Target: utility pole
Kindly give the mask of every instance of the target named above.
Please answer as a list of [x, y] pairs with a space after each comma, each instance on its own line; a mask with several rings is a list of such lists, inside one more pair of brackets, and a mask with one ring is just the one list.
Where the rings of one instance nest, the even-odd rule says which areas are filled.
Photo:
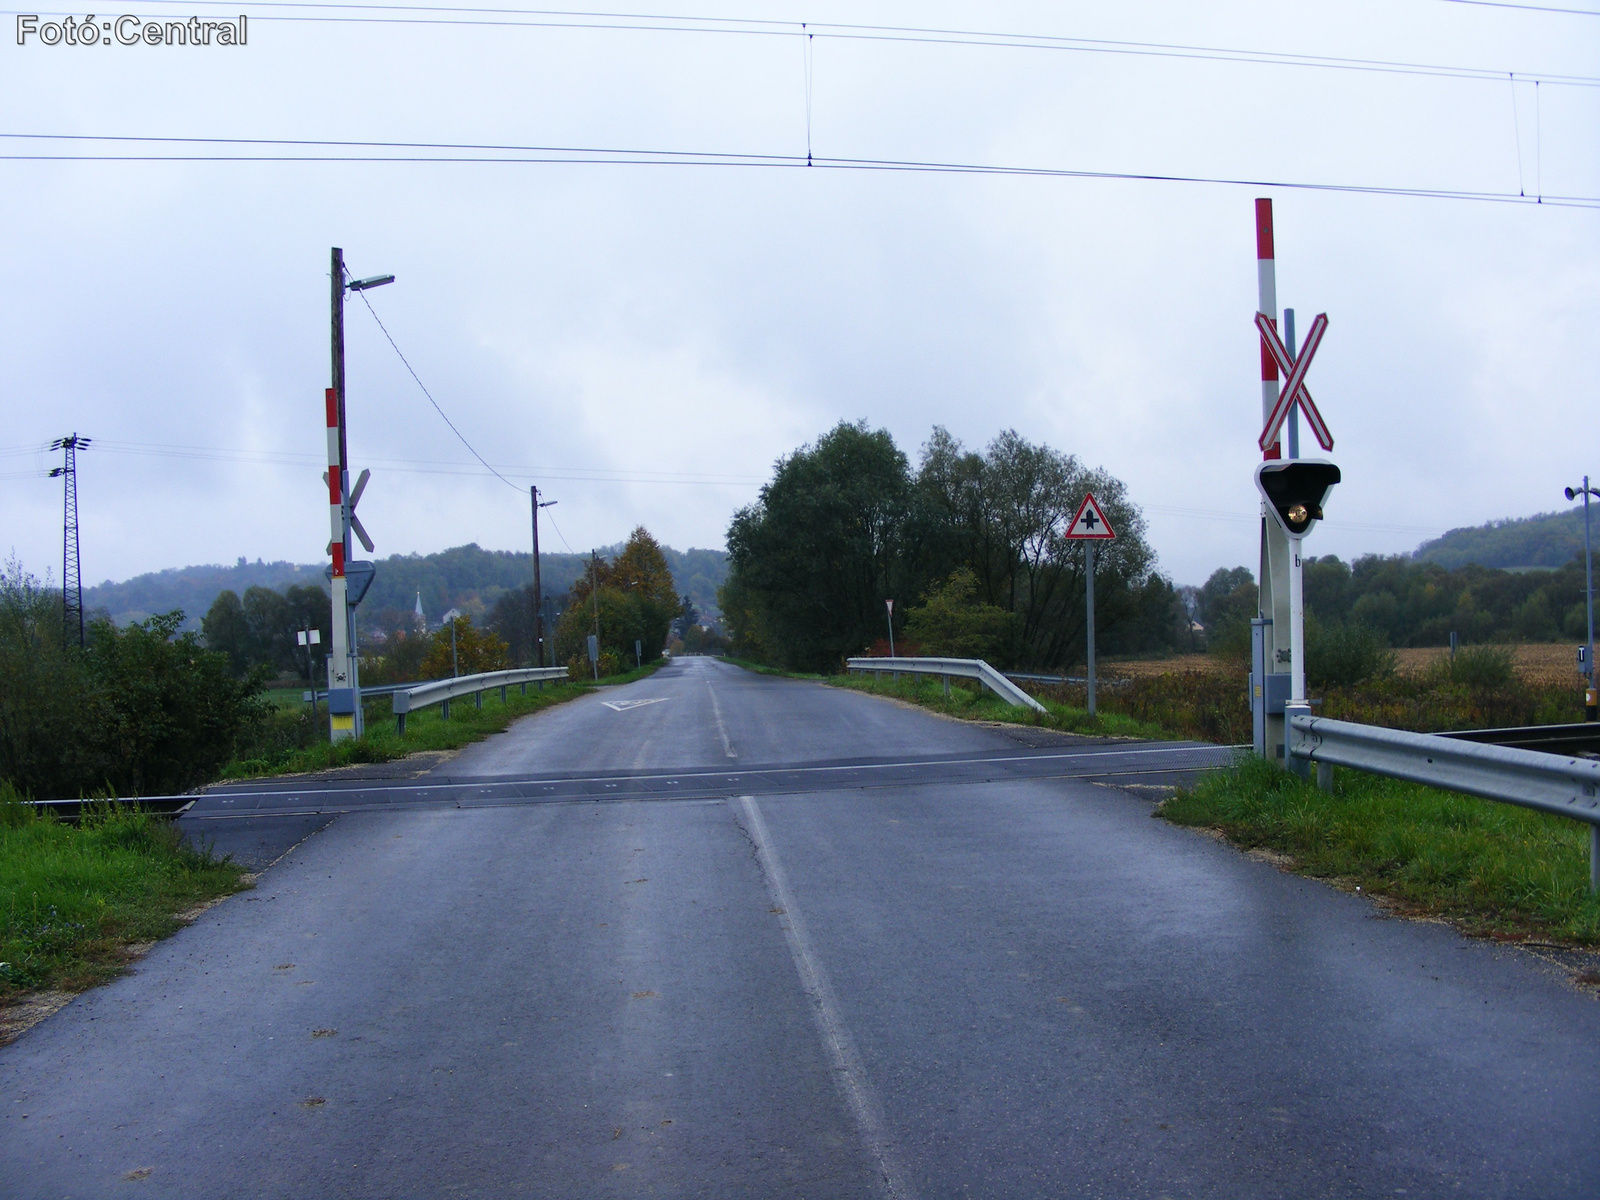
[[590, 569], [591, 585], [591, 592], [594, 622], [594, 643], [593, 666], [594, 678], [598, 682], [598, 648], [600, 629], [598, 601], [597, 572], [597, 554], [592, 548]]
[[540, 509], [554, 505], [557, 501], [540, 502], [538, 486], [530, 486], [532, 509], [534, 593], [533, 602], [534, 610], [535, 666], [544, 667], [544, 619], [543, 615], [538, 513]]
[[63, 604], [63, 647], [69, 647], [75, 637], [80, 650], [84, 646], [85, 636], [81, 581], [80, 548], [76, 478], [76, 452], [89, 446], [91, 439], [73, 433], [52, 443], [50, 449], [64, 451], [64, 466], [50, 470], [50, 477], [63, 477], [64, 484]]
[[[1571, 502], [1580, 492], [1583, 496], [1584, 512], [1586, 580], [1587, 641], [1583, 669], [1588, 678], [1585, 693], [1585, 720], [1591, 722], [1600, 717], [1600, 694], [1597, 690], [1597, 678], [1595, 666], [1594, 599], [1589, 504], [1590, 496], [1600, 496], [1600, 491], [1592, 487], [1586, 474], [1580, 489], [1565, 488], [1566, 498]], [[1596, 853], [1600, 855], [1600, 841], [1595, 846]]]

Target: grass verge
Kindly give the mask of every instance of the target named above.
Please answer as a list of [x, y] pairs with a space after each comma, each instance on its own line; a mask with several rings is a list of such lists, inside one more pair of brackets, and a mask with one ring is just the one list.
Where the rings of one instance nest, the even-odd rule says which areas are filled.
[[469, 697], [454, 700], [448, 721], [438, 705], [409, 713], [405, 737], [398, 735], [389, 697], [377, 697], [365, 703], [365, 736], [334, 743], [327, 741], [326, 712], [314, 723], [307, 709], [279, 714], [268, 738], [251, 756], [233, 761], [223, 769], [222, 779], [236, 779], [318, 771], [351, 765], [389, 762], [417, 752], [457, 749], [501, 731], [518, 718], [576, 698], [600, 687], [625, 684], [650, 676], [661, 665], [659, 661], [625, 673], [602, 678], [598, 684], [588, 681], [547, 684], [541, 689], [531, 683], [525, 696], [516, 685], [506, 689], [506, 701], [501, 703], [498, 688], [485, 692], [480, 710]]
[[1338, 768], [1330, 794], [1268, 762], [1251, 758], [1234, 769], [1205, 777], [1193, 790], [1180, 790], [1159, 808], [1159, 815], [1177, 824], [1219, 830], [1230, 842], [1247, 849], [1266, 849], [1288, 857], [1295, 871], [1385, 899], [1402, 915], [1440, 917], [1470, 934], [1521, 940], [1536, 936], [1589, 947], [1600, 943], [1600, 901], [1588, 894], [1588, 830], [1583, 824], [1542, 813]]
[[75, 826], [32, 811], [8, 785], [0, 781], [0, 1006], [14, 1003], [22, 994], [38, 990], [77, 992], [119, 975], [130, 960], [130, 947], [167, 936], [186, 923], [182, 913], [249, 886], [243, 868], [186, 846], [170, 821], [139, 810], [108, 805], [89, 809]]
[[1092, 719], [1085, 708], [1075, 707], [1048, 696], [1035, 696], [1047, 708], [1045, 713], [1009, 704], [972, 681], [952, 679], [948, 697], [939, 677], [907, 674], [896, 680], [890, 676], [873, 674], [843, 675], [824, 677], [824, 682], [832, 686], [905, 700], [944, 715], [971, 720], [994, 721], [1088, 735], [1162, 739], [1181, 737], [1157, 724], [1101, 708]]

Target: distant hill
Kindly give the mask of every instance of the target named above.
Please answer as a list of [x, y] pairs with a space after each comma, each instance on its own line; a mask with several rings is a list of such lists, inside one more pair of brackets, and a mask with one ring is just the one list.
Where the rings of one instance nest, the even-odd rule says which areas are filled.
[[[1416, 561], [1436, 563], [1450, 570], [1469, 564], [1506, 569], [1555, 568], [1564, 565], [1583, 550], [1583, 513], [1581, 505], [1572, 510], [1490, 522], [1481, 526], [1455, 529], [1418, 547], [1412, 556]], [[1593, 536], [1600, 537], [1600, 507], [1591, 513]]]
[[[428, 555], [394, 555], [378, 560], [375, 580], [361, 607], [364, 620], [387, 610], [412, 611], [419, 593], [426, 617], [433, 623], [452, 606], [481, 619], [504, 591], [528, 585], [533, 577], [531, 552], [488, 551], [471, 544]], [[177, 609], [185, 611], [188, 628], [195, 628], [220, 592], [230, 589], [241, 594], [249, 587], [262, 586], [281, 591], [292, 585], [326, 584], [324, 566], [239, 559], [233, 566], [207, 565], [168, 569], [118, 583], [108, 581], [83, 591], [86, 610], [108, 612], [118, 624]], [[722, 550], [664, 548], [678, 591], [690, 596], [701, 615], [717, 616], [716, 590], [727, 576], [726, 555]], [[560, 596], [586, 571], [586, 555], [541, 553], [542, 585], [547, 593]], [[620, 545], [599, 550], [603, 557], [620, 551]]]

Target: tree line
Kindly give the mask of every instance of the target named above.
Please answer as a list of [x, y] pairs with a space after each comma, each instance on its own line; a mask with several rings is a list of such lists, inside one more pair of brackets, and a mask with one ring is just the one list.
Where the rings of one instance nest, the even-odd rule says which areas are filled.
[[[1447, 646], [1453, 632], [1462, 643], [1580, 640], [1586, 635], [1584, 563], [1580, 554], [1555, 570], [1511, 571], [1471, 564], [1453, 568], [1404, 556], [1362, 556], [1347, 564], [1334, 555], [1304, 559], [1304, 593], [1307, 612], [1324, 625], [1365, 629], [1392, 647]], [[1249, 568], [1218, 569], [1192, 596], [1194, 616], [1205, 628], [1206, 645], [1215, 650], [1242, 652], [1248, 650], [1249, 620], [1257, 614], [1257, 583]]]
[[1062, 452], [1005, 430], [980, 452], [967, 449], [943, 428], [935, 427], [914, 468], [889, 433], [860, 423], [840, 425], [780, 460], [756, 502], [735, 514], [728, 531], [730, 577], [718, 595], [735, 654], [796, 668], [827, 671], [887, 638], [890, 600], [898, 651], [948, 654], [961, 644], [981, 644], [998, 666], [1057, 670], [1079, 663], [1085, 652], [1083, 548], [1062, 535], [1086, 493], [1093, 492], [1119, 537], [1100, 546], [1096, 556], [1097, 647], [1106, 654], [1173, 650], [1187, 640], [1188, 616], [1176, 587], [1155, 569], [1142, 516], [1121, 481]]

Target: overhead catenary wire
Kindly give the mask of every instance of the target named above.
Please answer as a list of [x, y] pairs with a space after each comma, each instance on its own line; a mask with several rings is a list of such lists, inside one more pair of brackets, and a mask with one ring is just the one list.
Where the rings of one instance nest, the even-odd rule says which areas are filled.
[[[879, 158], [829, 157], [750, 152], [651, 150], [497, 144], [127, 135], [54, 134], [0, 132], [0, 140], [17, 140], [253, 148], [302, 148], [324, 152], [303, 154], [201, 153], [0, 154], [0, 161], [70, 162], [85, 161], [175, 162], [440, 164], [695, 166], [762, 168], [819, 168], [843, 171], [952, 174], [1210, 185], [1497, 203], [1539, 203], [1519, 193], [1463, 189], [1201, 175]], [[1543, 204], [1557, 207], [1600, 208], [1600, 196], [1561, 195], [1542, 197]]]
[[1506, 0], [1442, 0], [1442, 2], [1478, 7], [1482, 7], [1539, 13], [1600, 17], [1600, 10], [1517, 3]]
[[[254, 10], [277, 10], [278, 15], [251, 15], [257, 22], [365, 24], [555, 29], [773, 37], [962, 46], [1178, 59], [1498, 81], [1507, 69], [1213, 46], [953, 28], [667, 14], [530, 9], [494, 6], [331, 3], [325, 0], [271, 0], [250, 6]], [[1520, 77], [1573, 86], [1600, 87], [1600, 76], [1518, 71]], [[237, 0], [194, 0], [193, 6], [237, 8]], [[151, 4], [166, 7], [171, 0], [130, 0], [135, 5]]]

